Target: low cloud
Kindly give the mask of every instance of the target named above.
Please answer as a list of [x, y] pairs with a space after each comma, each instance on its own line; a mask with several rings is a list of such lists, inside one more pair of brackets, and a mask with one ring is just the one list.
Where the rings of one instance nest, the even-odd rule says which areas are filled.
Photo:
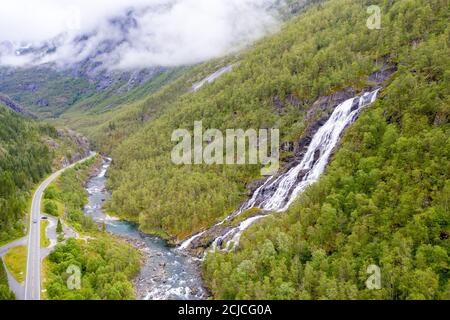
[[69, 66], [89, 58], [110, 69], [131, 69], [158, 66], [171, 66], [191, 64], [228, 54], [256, 40], [277, 27], [279, 22], [274, 7], [284, 0], [132, 0], [128, 1], [116, 0], [79, 0], [75, 6], [68, 0], [40, 0], [38, 5], [35, 0], [17, 0], [8, 4], [2, 4], [0, 15], [0, 65], [25, 66], [53, 63], [59, 66]]

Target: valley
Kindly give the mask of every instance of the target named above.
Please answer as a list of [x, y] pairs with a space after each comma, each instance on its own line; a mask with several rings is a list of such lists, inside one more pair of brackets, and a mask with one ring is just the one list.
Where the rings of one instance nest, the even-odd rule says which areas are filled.
[[[24, 299], [73, 300], [444, 300], [450, 299], [450, 183], [449, 14], [447, 1], [401, 0], [324, 0], [316, 1], [270, 1], [250, 7], [249, 22], [241, 27], [246, 44], [197, 61], [197, 50], [177, 64], [149, 64], [151, 58], [160, 60], [166, 46], [156, 49], [147, 43], [145, 55], [137, 54], [144, 66], [123, 70], [107, 67], [125, 62], [118, 50], [133, 48], [133, 36], [138, 37], [151, 9], [130, 11], [106, 22], [108, 36], [98, 31], [79, 37], [62, 38], [15, 54], [19, 58], [33, 58], [31, 64], [18, 68], [2, 65], [2, 59], [15, 50], [0, 48], [0, 246], [29, 237], [28, 253], [35, 264], [33, 268], [28, 264], [25, 289], [33, 277], [35, 290]], [[209, 164], [204, 161], [174, 163], [171, 154], [177, 143], [171, 138], [176, 130], [185, 130], [194, 144], [190, 160], [220, 141], [195, 135], [195, 124], [201, 121], [202, 129], [225, 133], [231, 129], [280, 131], [279, 169], [275, 174], [263, 175], [268, 163], [245, 161]], [[45, 260], [40, 257], [40, 214], [46, 212], [78, 234], [74, 237], [58, 233], [62, 237]], [[51, 61], [56, 51], [76, 47], [84, 59], [62, 65], [34, 61]], [[365, 285], [369, 266], [379, 266], [382, 274], [381, 287], [374, 291]], [[82, 270], [79, 289], [71, 291], [66, 285], [70, 264]], [[14, 297], [8, 286], [8, 268], [0, 268], [0, 299]], [[42, 206], [31, 201], [37, 187], [51, 172], [65, 173], [37, 190], [43, 198]], [[380, 28], [368, 28], [368, 5], [380, 7]], [[239, 160], [239, 152], [222, 143], [220, 150], [232, 160]], [[84, 164], [78, 162], [94, 150], [97, 154]], [[258, 37], [246, 29], [250, 25], [260, 29]], [[158, 43], [158, 32], [144, 34]], [[90, 42], [99, 40], [97, 50], [91, 51]], [[251, 140], [244, 140], [245, 148], [251, 149]], [[154, 11], [166, 14], [169, 6]]]

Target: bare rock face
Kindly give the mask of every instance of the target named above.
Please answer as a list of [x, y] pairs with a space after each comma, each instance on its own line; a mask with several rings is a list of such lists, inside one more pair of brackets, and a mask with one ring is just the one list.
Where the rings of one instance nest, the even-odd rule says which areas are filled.
[[274, 110], [278, 115], [281, 115], [283, 112], [284, 106], [285, 106], [283, 102], [278, 96], [274, 96], [272, 99], [272, 102]]
[[[297, 157], [301, 157], [303, 153], [309, 145], [314, 135], [327, 121], [336, 107], [340, 104], [349, 99], [358, 95], [359, 93], [354, 88], [350, 87], [340, 91], [336, 92], [329, 96], [320, 97], [311, 107], [307, 112], [305, 121], [310, 124], [301, 138], [295, 144], [294, 152]], [[386, 64], [379, 70], [368, 77], [368, 81], [370, 84], [363, 92], [372, 91], [384, 82], [396, 71], [396, 67], [391, 65]]]
[[[71, 151], [70, 155], [63, 158], [59, 160], [59, 167], [65, 167], [86, 157], [90, 155], [90, 144], [87, 138], [76, 132], [72, 130], [68, 129], [58, 129], [57, 132], [59, 140], [65, 141], [72, 145]], [[46, 142], [50, 147], [55, 149], [59, 147], [58, 143], [53, 140]]]
[[47, 107], [49, 106], [49, 102], [48, 99], [44, 98], [40, 98], [42, 99], [38, 99], [36, 102], [36, 106], [37, 105], [40, 107]]
[[326, 116], [330, 115], [336, 106], [345, 101], [355, 96], [357, 92], [352, 88], [347, 88], [343, 90], [336, 92], [329, 96], [320, 97], [311, 107], [307, 112], [306, 121], [312, 120], [321, 114], [325, 113], [325, 117], [321, 120], [324, 122], [329, 119]]
[[22, 114], [23, 116], [35, 119], [37, 117], [31, 113], [8, 97], [8, 96], [0, 94], [0, 103], [5, 105], [7, 107], [14, 111], [14, 112]]
[[294, 144], [292, 142], [288, 141], [283, 143], [282, 143], [280, 147], [280, 152], [293, 152], [294, 150]]
[[263, 185], [266, 179], [259, 179], [261, 180], [257, 180], [250, 182], [246, 187], [248, 196], [254, 193], [259, 187]]
[[[200, 237], [192, 241], [191, 245], [194, 250], [198, 251], [198, 249], [205, 250], [211, 247], [216, 238], [223, 237], [226, 233], [232, 229], [232, 227], [228, 226], [215, 226], [211, 228], [208, 231]], [[219, 248], [221, 244], [222, 243], [218, 243]]]
[[296, 108], [300, 108], [302, 104], [302, 102], [298, 97], [293, 94], [289, 94], [283, 101], [279, 96], [274, 96], [272, 99], [272, 103], [273, 109], [278, 115], [282, 115], [285, 113], [286, 107], [287, 106], [292, 106]]
[[381, 71], [376, 72], [369, 76], [368, 80], [378, 86], [382, 84], [385, 81], [397, 70], [397, 66], [385, 64], [380, 70]]

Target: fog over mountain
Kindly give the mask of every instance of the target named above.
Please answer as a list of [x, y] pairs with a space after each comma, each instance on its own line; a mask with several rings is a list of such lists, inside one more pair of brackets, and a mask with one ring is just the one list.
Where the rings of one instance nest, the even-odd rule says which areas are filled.
[[125, 70], [157, 67], [169, 67], [196, 63], [232, 52], [256, 40], [268, 32], [276, 29], [280, 19], [276, 10], [285, 0], [132, 0], [128, 1], [114, 0], [78, 0], [75, 4], [68, 0], [43, 0], [38, 2], [27, 0], [18, 0], [2, 4], [0, 15], [0, 66], [35, 66], [50, 63], [60, 67], [71, 67], [76, 64], [85, 64], [88, 60], [91, 67], [112, 70]]

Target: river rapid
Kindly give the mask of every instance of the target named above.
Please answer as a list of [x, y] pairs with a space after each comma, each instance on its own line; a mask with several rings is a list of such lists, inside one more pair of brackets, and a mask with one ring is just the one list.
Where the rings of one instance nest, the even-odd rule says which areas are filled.
[[89, 194], [89, 201], [84, 210], [85, 214], [92, 217], [96, 223], [106, 226], [106, 231], [114, 235], [122, 237], [135, 244], [144, 252], [145, 261], [135, 281], [136, 297], [141, 300], [199, 300], [208, 298], [207, 291], [204, 289], [199, 269], [198, 261], [179, 250], [168, 246], [166, 242], [160, 238], [146, 235], [139, 231], [135, 224], [117, 219], [109, 216], [103, 212], [102, 207], [105, 201], [109, 200], [110, 194], [106, 188], [106, 175], [112, 160], [104, 157], [102, 166], [99, 173], [89, 179], [86, 185], [86, 189]]

